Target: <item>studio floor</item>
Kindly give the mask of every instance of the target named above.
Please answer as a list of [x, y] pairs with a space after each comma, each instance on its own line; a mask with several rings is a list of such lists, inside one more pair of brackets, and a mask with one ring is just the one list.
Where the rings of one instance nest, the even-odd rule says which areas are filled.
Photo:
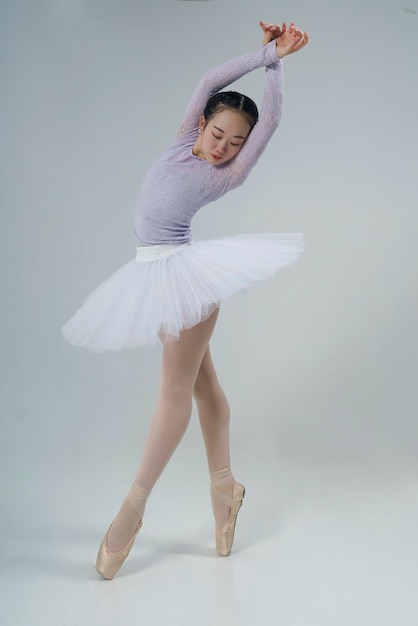
[[[416, 626], [418, 622], [418, 497], [417, 474], [406, 464], [363, 463], [348, 459], [288, 454], [273, 465], [271, 457], [245, 471], [247, 454], [237, 455], [236, 465], [246, 477], [247, 494], [239, 516], [233, 554], [228, 558], [216, 557], [203, 467], [193, 472], [185, 490], [186, 476], [195, 462], [191, 437], [162, 478], [150, 500], [144, 524], [128, 560], [113, 581], [103, 581], [96, 573], [93, 566], [97, 549], [109, 519], [109, 504], [101, 493], [86, 506], [86, 493], [71, 476], [51, 484], [53, 502], [44, 491], [37, 499], [42, 503], [31, 521], [30, 510], [25, 521], [11, 523], [2, 553], [0, 621], [3, 626], [131, 626], [141, 624], [171, 626]], [[82, 492], [80, 510], [74, 510], [78, 488]], [[19, 494], [16, 501], [21, 507], [25, 493]], [[112, 507], [120, 495], [113, 494]]]

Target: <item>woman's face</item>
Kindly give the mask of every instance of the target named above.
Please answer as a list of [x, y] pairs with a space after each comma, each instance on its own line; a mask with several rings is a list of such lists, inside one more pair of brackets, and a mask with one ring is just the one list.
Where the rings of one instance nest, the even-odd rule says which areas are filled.
[[193, 148], [193, 154], [198, 157], [206, 160], [215, 165], [220, 165], [232, 159], [240, 150], [250, 132], [251, 128], [249, 123], [245, 117], [239, 112], [226, 109], [212, 116], [207, 123], [203, 115], [200, 119], [200, 134]]

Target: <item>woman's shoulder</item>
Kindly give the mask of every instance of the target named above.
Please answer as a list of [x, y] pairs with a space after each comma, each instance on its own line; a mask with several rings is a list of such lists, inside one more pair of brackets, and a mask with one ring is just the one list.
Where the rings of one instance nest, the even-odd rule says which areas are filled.
[[153, 161], [148, 171], [154, 172], [162, 166], [166, 167], [172, 164], [190, 162], [190, 164], [195, 160], [192, 151], [198, 133], [192, 133], [189, 131], [182, 136], [176, 136], [173, 140]]
[[188, 128], [185, 124], [178, 129], [176, 136], [175, 143], [184, 144], [192, 143], [194, 145], [198, 137], [199, 131], [198, 125], [196, 128]]
[[187, 131], [183, 134], [178, 133], [172, 141], [161, 154], [160, 157], [161, 160], [167, 160], [174, 159], [178, 156], [183, 156], [191, 153], [193, 147], [197, 138], [198, 132]]

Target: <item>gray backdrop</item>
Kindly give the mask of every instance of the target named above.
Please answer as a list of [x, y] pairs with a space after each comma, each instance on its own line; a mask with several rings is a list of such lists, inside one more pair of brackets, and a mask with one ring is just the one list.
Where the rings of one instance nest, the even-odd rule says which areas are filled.
[[[296, 265], [224, 306], [212, 342], [215, 361], [233, 410], [233, 449], [240, 457], [241, 469], [257, 464], [267, 474], [275, 458], [354, 460], [392, 472], [417, 469], [417, 245], [417, 19], [415, 2], [342, 0], [265, 1], [188, 2], [172, 1], [3, 1], [0, 10], [1, 47], [2, 305], [1, 473], [5, 523], [16, 529], [29, 506], [33, 522], [42, 523], [47, 515], [76, 516], [71, 502], [75, 494], [81, 504], [78, 515], [87, 519], [96, 514], [92, 493], [100, 503], [108, 492], [114, 508], [135, 470], [156, 393], [160, 347], [97, 356], [65, 344], [58, 330], [97, 284], [134, 256], [133, 209], [136, 195], [149, 163], [173, 138], [189, 97], [204, 70], [258, 47], [261, 35], [257, 22], [291, 17], [312, 36], [309, 48], [285, 60], [285, 104], [281, 127], [245, 185], [202, 211], [193, 222], [195, 239], [242, 232], [304, 231], [307, 251]], [[260, 103], [264, 74], [260, 69], [235, 85]], [[196, 468], [206, 466], [195, 418], [185, 439], [197, 452]]]

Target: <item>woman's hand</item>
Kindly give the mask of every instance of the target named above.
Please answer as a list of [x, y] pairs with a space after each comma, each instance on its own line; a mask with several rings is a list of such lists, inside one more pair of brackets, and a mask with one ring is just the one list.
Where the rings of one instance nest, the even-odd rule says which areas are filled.
[[282, 22], [282, 25], [267, 24], [261, 21], [260, 20], [259, 24], [263, 31], [262, 45], [265, 45], [271, 41], [275, 39], [280, 35], [286, 31], [286, 24]]
[[289, 27], [281, 34], [276, 39], [276, 51], [279, 58], [281, 58], [285, 56], [298, 51], [307, 45], [309, 41], [308, 34], [299, 30], [292, 22]]
[[309, 41], [308, 34], [299, 30], [292, 21], [288, 28], [284, 22], [281, 26], [272, 24], [266, 24], [263, 22], [258, 22], [263, 31], [263, 45], [265, 45], [271, 41], [276, 39], [276, 49], [277, 55], [281, 58], [285, 56], [298, 51], [307, 45]]

